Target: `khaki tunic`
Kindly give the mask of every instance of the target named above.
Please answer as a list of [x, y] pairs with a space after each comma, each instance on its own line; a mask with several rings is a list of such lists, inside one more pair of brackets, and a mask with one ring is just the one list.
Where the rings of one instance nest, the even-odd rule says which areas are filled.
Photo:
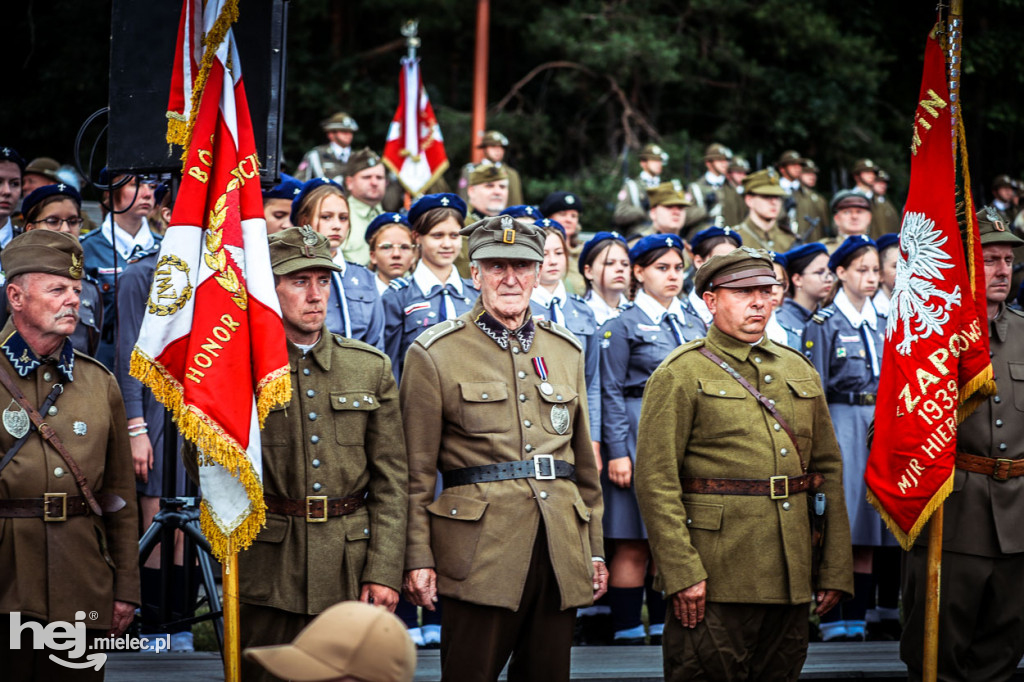
[[901, 217], [898, 211], [886, 197], [882, 197], [876, 194], [872, 198], [872, 219], [869, 233], [872, 238], [876, 240], [881, 236], [888, 233], [898, 233], [901, 227]]
[[[0, 518], [0, 615], [15, 611], [47, 621], [75, 621], [76, 611], [97, 612], [98, 618], [85, 620], [86, 628], [109, 630], [114, 600], [139, 605], [138, 526], [134, 473], [122, 397], [112, 374], [93, 358], [74, 351], [73, 381], [64, 381], [64, 390], [55, 403], [56, 415], [44, 415], [79, 466], [94, 493], [119, 495], [127, 505], [115, 513], [70, 517], [64, 522], [46, 522], [41, 518]], [[65, 493], [71, 497], [82, 494], [61, 455], [35, 432], [0, 474], [0, 499], [39, 498], [45, 493]], [[62, 376], [53, 364], [43, 364], [22, 379], [5, 356], [0, 352], [0, 365], [37, 409]], [[7, 452], [16, 440], [6, 429], [0, 429], [0, 451]], [[10, 320], [0, 334], [1, 343], [16, 331]], [[73, 423], [84, 422], [85, 435], [75, 435]], [[12, 398], [0, 387], [5, 409]]]
[[[706, 579], [708, 601], [756, 604], [798, 604], [811, 602], [813, 589], [834, 589], [853, 593], [852, 549], [843, 493], [841, 458], [820, 379], [811, 364], [797, 352], [766, 339], [753, 347], [710, 327], [707, 338], [691, 342], [674, 351], [647, 381], [640, 421], [636, 466], [636, 485], [641, 512], [647, 527], [652, 553], [669, 596]], [[752, 496], [682, 493], [681, 477], [768, 479], [778, 475], [798, 476], [803, 472], [791, 439], [751, 394], [728, 374], [697, 351], [704, 344], [771, 400], [796, 433], [808, 470], [826, 475], [822, 490], [827, 496], [825, 546], [819, 585], [811, 585], [811, 548], [806, 493], [794, 493], [787, 499]]]
[[734, 228], [739, 231], [743, 239], [743, 245], [746, 246], [774, 251], [780, 253], [787, 251], [792, 248], [796, 241], [796, 237], [791, 232], [776, 224], [767, 232], [752, 223], [748, 218]]
[[[502, 161], [502, 164], [508, 176], [508, 199], [506, 205], [509, 206], [521, 205], [525, 203], [521, 177], [518, 171]], [[460, 175], [458, 186], [458, 195], [468, 203], [468, 183], [469, 175], [474, 167], [474, 163], [470, 163], [463, 166]], [[432, 187], [428, 193], [432, 192], [447, 191]]]
[[[512, 334], [505, 350], [473, 322], [484, 312], [479, 301], [472, 312], [434, 326], [421, 335], [406, 354], [401, 390], [406, 440], [409, 445], [409, 525], [405, 569], [435, 568], [440, 595], [483, 605], [518, 610], [539, 525], [543, 521], [553, 568], [561, 595], [560, 610], [592, 603], [592, 556], [603, 556], [601, 518], [603, 507], [600, 485], [589, 434], [583, 355], [579, 343], [566, 328], [538, 320], [529, 350]], [[576, 466], [577, 483], [563, 477], [553, 480], [517, 479], [446, 488], [435, 501], [436, 473], [494, 463], [529, 460], [536, 454], [549, 454]], [[546, 395], [530, 359], [537, 357], [545, 359], [552, 391]], [[552, 420], [553, 411], [564, 407], [569, 412], [569, 429], [561, 435]]]
[[801, 185], [795, 194], [796, 202], [796, 208], [797, 234], [803, 244], [822, 239], [828, 235], [831, 224], [831, 214], [828, 204], [822, 196], [816, 192]]

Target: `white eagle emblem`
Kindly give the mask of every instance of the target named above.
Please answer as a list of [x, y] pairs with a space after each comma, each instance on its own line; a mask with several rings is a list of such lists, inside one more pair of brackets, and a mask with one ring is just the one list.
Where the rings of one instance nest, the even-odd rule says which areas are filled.
[[[951, 293], [937, 288], [936, 283], [945, 280], [940, 270], [952, 268], [951, 257], [941, 247], [948, 241], [935, 226], [934, 222], [922, 213], [908, 212], [905, 216], [900, 235], [900, 250], [886, 333], [887, 339], [891, 339], [899, 324], [903, 324], [903, 338], [895, 347], [901, 355], [909, 355], [914, 342], [928, 337], [934, 333], [941, 333], [942, 327], [949, 319], [949, 310], [961, 301], [960, 287], [956, 286]], [[938, 298], [941, 302], [929, 303], [931, 298]]]

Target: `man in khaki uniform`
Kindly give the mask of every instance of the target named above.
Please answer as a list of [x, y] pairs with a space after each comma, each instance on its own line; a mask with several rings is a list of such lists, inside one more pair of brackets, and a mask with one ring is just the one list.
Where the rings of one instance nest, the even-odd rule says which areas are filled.
[[371, 221], [383, 212], [381, 205], [386, 187], [386, 177], [385, 168], [377, 154], [367, 147], [352, 155], [344, 171], [345, 190], [348, 195], [350, 233], [342, 245], [344, 259], [364, 266], [369, 264], [369, 246], [365, 238], [366, 229]]
[[876, 240], [883, 234], [899, 230], [899, 217], [893, 207], [886, 201], [879, 202], [874, 190], [874, 184], [881, 169], [870, 159], [859, 159], [854, 164], [851, 171], [855, 182], [854, 190], [860, 192], [869, 198], [871, 202], [872, 219], [868, 234], [871, 238]]
[[[268, 414], [262, 433], [264, 495], [267, 503], [267, 523], [250, 549], [239, 554], [240, 625], [242, 647], [286, 644], [322, 610], [340, 601], [357, 599], [394, 610], [398, 600], [405, 540], [408, 473], [397, 391], [388, 357], [370, 345], [329, 333], [324, 323], [331, 286], [331, 273], [340, 269], [332, 262], [328, 239], [306, 227], [293, 227], [270, 236], [270, 253], [288, 346], [292, 391], [291, 403]], [[243, 680], [273, 679], [251, 661], [243, 661]]]
[[[410, 472], [405, 591], [411, 602], [432, 610], [439, 594], [442, 599], [441, 665], [443, 682], [495, 681], [510, 655], [509, 681], [568, 680], [575, 608], [588, 605], [607, 590], [601, 527], [602, 495], [590, 438], [582, 348], [573, 334], [559, 325], [531, 318], [529, 302], [543, 255], [545, 232], [502, 215], [466, 227], [475, 284], [482, 291], [473, 311], [428, 329], [410, 348], [405, 359], [401, 391]], [[439, 470], [444, 491], [434, 499]]]
[[780, 186], [778, 173], [770, 168], [748, 175], [743, 182], [743, 197], [749, 212], [745, 220], [733, 228], [741, 234], [744, 244], [780, 253], [788, 250], [794, 246], [797, 237], [788, 229], [780, 225], [778, 220], [786, 191]]
[[[1013, 677], [1024, 651], [1024, 584], [1024, 525], [1020, 522], [1024, 504], [1024, 314], [1006, 306], [1006, 299], [1016, 293], [1010, 286], [1014, 248], [1024, 246], [994, 211], [984, 210], [978, 214], [984, 264], [992, 365], [999, 393], [989, 398], [958, 427], [956, 461], [952, 492], [945, 502], [938, 642], [938, 679], [943, 680], [1005, 680]], [[927, 565], [928, 528], [924, 530], [905, 559], [903, 599], [905, 623], [900, 653], [912, 680], [921, 680]]]
[[321, 122], [321, 126], [327, 138], [327, 143], [315, 147], [306, 153], [296, 171], [296, 177], [304, 182], [317, 177], [326, 177], [340, 184], [343, 180], [346, 165], [352, 154], [352, 140], [359, 127], [355, 120], [345, 112], [338, 112]]
[[[506, 136], [498, 131], [492, 130], [485, 133], [478, 147], [483, 150], [483, 158], [480, 163], [490, 164], [502, 167], [507, 177], [508, 184], [507, 205], [520, 205], [524, 203], [521, 177], [518, 171], [507, 164], [505, 159], [509, 142]], [[459, 182], [459, 194], [464, 200], [469, 201], [468, 189], [471, 185], [470, 177], [477, 164], [468, 163], [462, 169]]]
[[[34, 637], [31, 627], [60, 622], [87, 627], [87, 646], [93, 646], [92, 638], [122, 634], [132, 621], [139, 597], [137, 508], [133, 465], [123, 402], [114, 376], [95, 360], [72, 349], [67, 337], [76, 329], [84, 251], [74, 236], [47, 230], [33, 230], [13, 239], [3, 252], [3, 264], [8, 281], [6, 290], [11, 316], [0, 335], [0, 369], [18, 392], [0, 385], [4, 408], [0, 452], [9, 453], [21, 439], [25, 440], [10, 460], [0, 454], [0, 656], [4, 680], [103, 680], [103, 670], [66, 668], [49, 660], [50, 653], [79, 665], [86, 663], [84, 654], [72, 660], [71, 652], [32, 648]], [[66, 459], [31, 426], [28, 410], [18, 402], [21, 394], [56, 433], [70, 457]], [[9, 625], [13, 617], [21, 621], [20, 645], [11, 648]]]
[[649, 143], [643, 147], [638, 156], [640, 172], [636, 178], [627, 177], [617, 196], [617, 203], [614, 211], [613, 220], [619, 230], [627, 234], [635, 232], [646, 223], [650, 207], [646, 191], [662, 183], [661, 175], [670, 157], [659, 145]]
[[683, 236], [688, 239], [699, 231], [715, 225], [722, 227], [728, 226], [725, 220], [725, 208], [735, 206], [737, 194], [734, 188], [727, 178], [728, 169], [733, 158], [733, 152], [723, 144], [713, 143], [706, 148], [704, 156], [706, 171], [702, 176], [688, 186], [687, 191], [691, 205], [686, 211]]
[[871, 210], [872, 206], [871, 199], [855, 188], [854, 190], [842, 190], [836, 193], [829, 204], [833, 217], [834, 230], [835, 236], [825, 238], [820, 240], [826, 247], [830, 254], [840, 247], [847, 237], [868, 234], [872, 219]]
[[[508, 168], [502, 164], [493, 164], [485, 161], [475, 166], [468, 175], [468, 209], [464, 224], [468, 226], [486, 218], [499, 215], [509, 204], [509, 183]], [[470, 261], [468, 250], [469, 240], [463, 239], [461, 251], [454, 264], [462, 277], [471, 278]]]
[[[836, 605], [842, 593], [852, 593], [852, 550], [843, 494], [841, 457], [818, 373], [799, 352], [772, 342], [763, 334], [772, 308], [772, 287], [776, 284], [771, 261], [763, 251], [742, 247], [727, 255], [712, 256], [697, 272], [695, 286], [715, 319], [706, 338], [687, 343], [669, 355], [647, 382], [641, 414], [636, 463], [636, 490], [659, 576], [673, 606], [664, 630], [665, 680], [797, 680], [806, 655], [808, 604], [815, 600], [819, 615]], [[812, 538], [808, 509], [812, 492], [824, 493], [825, 536], [818, 580], [812, 580]], [[763, 406], [736, 376], [757, 390], [772, 409]]]
[[793, 234], [797, 235], [801, 243], [819, 240], [825, 236], [830, 217], [827, 205], [823, 198], [809, 188], [803, 186], [801, 179], [805, 163], [809, 160], [804, 158], [796, 150], [787, 150], [781, 154], [776, 164], [780, 177], [780, 186], [787, 192], [779, 219]]
[[748, 212], [743, 196], [742, 182], [750, 172], [750, 163], [742, 156], [734, 155], [730, 161], [726, 176], [732, 192], [726, 192], [723, 201], [722, 217], [725, 226], [739, 225], [746, 217]]

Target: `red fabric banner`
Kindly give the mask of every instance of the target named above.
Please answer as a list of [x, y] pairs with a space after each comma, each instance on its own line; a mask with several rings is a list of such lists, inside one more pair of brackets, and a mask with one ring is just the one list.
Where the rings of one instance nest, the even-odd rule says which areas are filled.
[[384, 149], [383, 162], [397, 177], [402, 186], [415, 198], [419, 197], [447, 170], [449, 163], [440, 129], [426, 91], [423, 87], [418, 60], [403, 58], [400, 76], [400, 93], [399, 104], [390, 127]]

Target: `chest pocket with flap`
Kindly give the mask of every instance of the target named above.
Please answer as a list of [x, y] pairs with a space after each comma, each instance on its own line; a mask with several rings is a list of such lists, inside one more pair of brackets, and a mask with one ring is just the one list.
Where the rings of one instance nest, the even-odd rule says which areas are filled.
[[335, 392], [331, 391], [330, 396], [333, 420], [335, 425], [336, 439], [339, 445], [362, 445], [365, 441], [365, 435], [369, 414], [379, 408], [379, 403], [376, 395], [371, 391], [355, 391]]
[[573, 420], [576, 410], [577, 393], [571, 386], [563, 384], [551, 384], [551, 393], [545, 393], [538, 385], [537, 392], [541, 401], [541, 420], [546, 431], [553, 434], [564, 435], [570, 435], [574, 426]]
[[513, 422], [512, 410], [507, 383], [498, 381], [490, 382], [459, 382], [460, 400], [461, 426], [469, 434], [504, 433], [510, 430]]

